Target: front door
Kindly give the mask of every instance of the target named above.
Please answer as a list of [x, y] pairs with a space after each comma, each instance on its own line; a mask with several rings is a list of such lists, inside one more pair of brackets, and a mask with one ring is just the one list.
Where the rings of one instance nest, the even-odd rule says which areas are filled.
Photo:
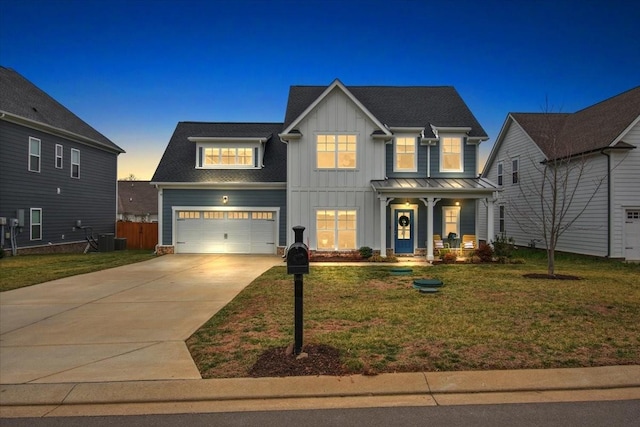
[[409, 209], [404, 210], [395, 210], [395, 224], [394, 228], [395, 238], [395, 254], [406, 254], [410, 253], [413, 254], [414, 250], [414, 211]]

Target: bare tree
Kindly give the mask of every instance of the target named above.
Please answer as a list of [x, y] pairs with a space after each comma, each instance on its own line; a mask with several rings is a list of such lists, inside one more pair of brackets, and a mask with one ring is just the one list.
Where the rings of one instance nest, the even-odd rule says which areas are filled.
[[132, 173], [130, 173], [127, 177], [122, 180], [127, 181], [135, 181], [137, 180], [136, 176]]

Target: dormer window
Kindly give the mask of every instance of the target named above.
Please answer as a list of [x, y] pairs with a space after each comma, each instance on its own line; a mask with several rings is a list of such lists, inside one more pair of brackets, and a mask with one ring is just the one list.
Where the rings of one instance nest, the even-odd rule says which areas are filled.
[[188, 138], [196, 143], [196, 168], [201, 169], [243, 169], [258, 168], [262, 167], [262, 160], [264, 145], [266, 138], [232, 138], [226, 139], [217, 137], [213, 138], [195, 138]]
[[217, 166], [254, 166], [254, 149], [250, 148], [229, 148], [207, 147], [201, 147], [203, 151], [203, 165], [200, 167]]
[[463, 138], [459, 137], [440, 137], [441, 144], [440, 153], [440, 172], [463, 172], [463, 152], [462, 148]]

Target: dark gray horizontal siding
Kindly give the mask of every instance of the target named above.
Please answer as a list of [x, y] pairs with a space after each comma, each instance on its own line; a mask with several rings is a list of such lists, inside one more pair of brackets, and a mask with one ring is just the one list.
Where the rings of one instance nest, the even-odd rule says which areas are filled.
[[[279, 246], [286, 246], [286, 190], [227, 190], [205, 189], [164, 189], [162, 212], [163, 216], [162, 225], [163, 240], [162, 244], [171, 245], [173, 223], [172, 210], [173, 206], [216, 207], [279, 207]], [[227, 196], [229, 201], [226, 205], [222, 203], [223, 196]]]
[[[117, 157], [115, 153], [111, 153], [18, 125], [0, 121], [0, 216], [11, 218], [16, 216], [16, 210], [25, 209], [25, 226], [22, 233], [17, 236], [18, 247], [27, 247], [84, 240], [84, 230], [74, 230], [75, 220], [81, 220], [83, 225], [93, 227], [94, 233], [115, 233]], [[28, 171], [29, 152], [28, 147], [30, 136], [41, 140], [41, 167], [39, 173]], [[42, 241], [30, 241], [29, 236], [30, 227], [29, 208], [42, 208]], [[70, 160], [72, 147], [80, 151], [80, 179], [71, 178], [71, 164]], [[55, 168], [55, 144], [63, 145], [63, 169]]]

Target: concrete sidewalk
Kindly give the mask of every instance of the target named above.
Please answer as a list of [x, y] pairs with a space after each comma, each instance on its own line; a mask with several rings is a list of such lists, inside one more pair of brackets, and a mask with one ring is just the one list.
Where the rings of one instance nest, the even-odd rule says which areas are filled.
[[257, 378], [157, 381], [134, 381], [101, 383], [21, 384], [0, 386], [0, 417], [27, 417], [97, 415], [118, 415], [240, 411], [255, 410], [311, 409], [357, 407], [460, 405], [471, 404], [525, 403], [640, 399], [640, 365], [568, 369], [413, 373], [385, 374], [374, 376]]

